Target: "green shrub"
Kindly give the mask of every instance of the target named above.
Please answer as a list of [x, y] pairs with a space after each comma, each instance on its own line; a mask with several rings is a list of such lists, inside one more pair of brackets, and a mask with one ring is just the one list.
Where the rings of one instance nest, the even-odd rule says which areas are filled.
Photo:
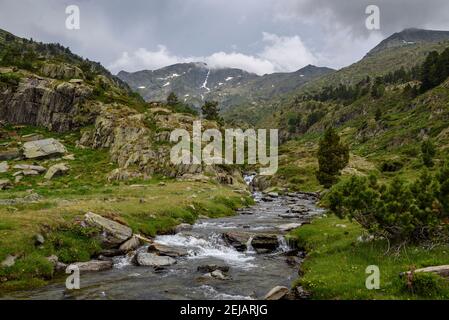
[[375, 176], [365, 177], [353, 177], [335, 186], [326, 196], [330, 208], [338, 217], [343, 218], [347, 217], [356, 221], [371, 233], [375, 235], [384, 237], [395, 243], [418, 242], [441, 240], [448, 240], [448, 226], [445, 222], [449, 215], [449, 169], [446, 164], [436, 175], [432, 176], [425, 170], [416, 182], [407, 184], [396, 177], [389, 185], [380, 184]]
[[403, 165], [403, 163], [397, 160], [393, 160], [391, 161], [386, 161], [382, 163], [381, 167], [381, 171], [384, 172], [396, 172], [402, 169]]
[[0, 82], [1, 82], [14, 87], [19, 85], [21, 78], [17, 73], [1, 73], [0, 76]]

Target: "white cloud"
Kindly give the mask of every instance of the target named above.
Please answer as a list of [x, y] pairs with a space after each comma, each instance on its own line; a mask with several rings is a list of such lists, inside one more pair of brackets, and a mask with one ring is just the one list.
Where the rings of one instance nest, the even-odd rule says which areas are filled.
[[264, 32], [263, 35], [263, 41], [269, 44], [264, 49], [260, 56], [261, 57], [269, 61], [273, 64], [276, 71], [288, 72], [295, 71], [309, 64], [316, 64], [317, 60], [313, 53], [306, 47], [299, 36], [287, 37], [281, 37], [277, 35]]
[[227, 53], [222, 51], [214, 53], [208, 56], [198, 57], [186, 57], [178, 56], [172, 53], [164, 45], [159, 45], [157, 50], [153, 51], [141, 48], [131, 53], [125, 52], [113, 63], [109, 67], [114, 73], [123, 70], [133, 72], [146, 69], [153, 70], [177, 63], [195, 62], [200, 61], [205, 62], [212, 68], [237, 68], [261, 75], [269, 73], [280, 72], [293, 72], [309, 64], [313, 64], [318, 61], [314, 54], [305, 46], [300, 37], [296, 35], [291, 37], [283, 36], [264, 32], [262, 40], [266, 45], [260, 53], [253, 55], [249, 55], [237, 52]]
[[263, 59], [253, 56], [235, 52], [231, 53], [220, 52], [212, 54], [212, 55], [203, 59], [211, 68], [236, 68], [245, 70], [252, 73], [261, 74], [272, 73], [276, 71], [274, 65], [271, 61]]

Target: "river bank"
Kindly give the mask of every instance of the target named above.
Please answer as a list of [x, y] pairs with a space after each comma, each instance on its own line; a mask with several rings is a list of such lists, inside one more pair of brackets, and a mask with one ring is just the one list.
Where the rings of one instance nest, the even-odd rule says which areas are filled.
[[[223, 218], [207, 219], [202, 218], [190, 228], [171, 235], [163, 235], [155, 237], [153, 247], [143, 246], [130, 255], [113, 258], [113, 269], [96, 273], [86, 273], [81, 275], [81, 290], [68, 291], [61, 282], [35, 290], [14, 293], [7, 298], [30, 299], [255, 299], [261, 299], [274, 287], [290, 288], [298, 275], [298, 266], [303, 255], [289, 246], [285, 238], [287, 232], [303, 223], [308, 223], [315, 216], [321, 214], [321, 210], [315, 207], [315, 199], [303, 194], [292, 194], [285, 196], [274, 194], [256, 194], [254, 206], [239, 210], [238, 215]], [[154, 245], [159, 255], [171, 258], [169, 265], [159, 268], [135, 265], [136, 258], [142, 264], [143, 259], [149, 257], [147, 252], [154, 251]]]
[[[432, 282], [428, 282], [422, 285], [422, 291], [412, 293], [407, 289], [406, 279], [400, 277], [400, 274], [408, 270], [449, 264], [449, 247], [445, 245], [427, 247], [410, 245], [398, 252], [389, 248], [388, 243], [382, 240], [374, 240], [367, 236], [360, 226], [347, 220], [342, 220], [332, 215], [326, 215], [314, 219], [311, 223], [291, 232], [290, 236], [295, 240], [298, 246], [304, 249], [307, 253], [306, 257], [301, 265], [301, 275], [296, 284], [301, 286], [310, 293], [312, 299], [321, 300], [325, 299], [340, 300], [376, 300], [441, 299], [449, 299], [449, 287], [447, 281], [442, 281], [439, 286]], [[378, 266], [380, 271], [380, 290], [367, 290], [365, 283], [366, 279], [370, 274], [366, 273], [366, 268], [372, 265]]]

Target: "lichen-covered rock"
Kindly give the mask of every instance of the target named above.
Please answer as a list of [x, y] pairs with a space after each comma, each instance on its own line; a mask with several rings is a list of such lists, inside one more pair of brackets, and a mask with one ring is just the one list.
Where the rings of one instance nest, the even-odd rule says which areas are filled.
[[52, 138], [48, 139], [40, 140], [35, 141], [27, 142], [23, 145], [23, 152], [25, 157], [29, 159], [36, 159], [48, 157], [61, 155], [67, 152], [66, 151], [65, 147], [58, 141]]

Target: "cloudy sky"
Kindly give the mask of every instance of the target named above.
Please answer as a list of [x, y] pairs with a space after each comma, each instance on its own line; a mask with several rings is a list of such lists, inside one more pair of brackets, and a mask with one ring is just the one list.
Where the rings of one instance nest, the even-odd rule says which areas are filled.
[[[115, 73], [121, 70], [134, 71], [145, 69], [155, 69], [179, 62], [204, 61], [212, 67], [236, 67], [260, 74], [279, 72], [294, 71], [308, 64], [338, 68], [351, 64], [361, 58], [383, 38], [408, 27], [449, 30], [449, 0], [216, 0], [0, 0], [0, 27], [20, 36], [46, 42], [58, 42], [69, 47], [76, 53], [95, 61], [99, 61]], [[377, 5], [381, 12], [380, 31], [369, 31], [365, 26], [365, 8], [371, 4]], [[70, 5], [77, 5], [80, 10], [80, 30], [69, 30], [65, 28], [66, 8]]]

